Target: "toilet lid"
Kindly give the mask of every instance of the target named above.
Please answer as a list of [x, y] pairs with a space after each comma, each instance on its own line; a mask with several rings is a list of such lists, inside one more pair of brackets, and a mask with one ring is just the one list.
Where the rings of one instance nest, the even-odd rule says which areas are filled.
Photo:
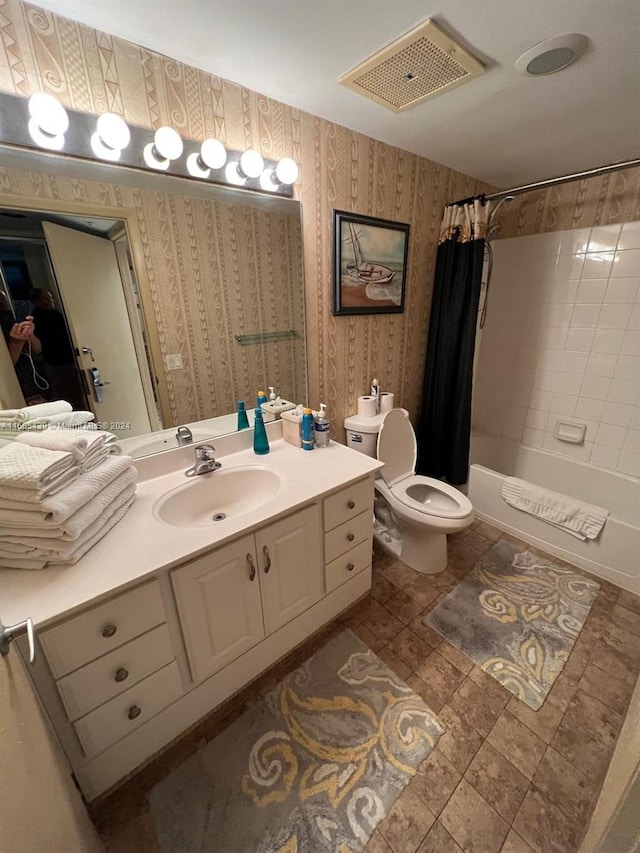
[[381, 426], [377, 444], [377, 458], [386, 464], [380, 473], [385, 481], [389, 486], [415, 473], [417, 446], [415, 434], [411, 423], [401, 409], [393, 409], [387, 413]]

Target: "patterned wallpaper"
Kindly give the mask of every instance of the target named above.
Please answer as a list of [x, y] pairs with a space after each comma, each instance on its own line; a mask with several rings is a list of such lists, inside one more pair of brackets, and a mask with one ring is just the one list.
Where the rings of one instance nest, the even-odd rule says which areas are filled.
[[570, 183], [542, 191], [526, 193], [503, 205], [499, 214], [501, 218], [501, 228], [500, 237], [507, 238], [554, 231], [623, 223], [640, 220], [640, 167]]
[[[255, 147], [268, 157], [292, 156], [301, 166], [296, 193], [302, 204], [308, 368], [310, 402], [315, 408], [321, 400], [328, 403], [337, 438], [342, 436], [342, 422], [375, 375], [415, 417], [420, 399], [431, 290], [439, 223], [445, 202], [489, 189], [482, 183], [420, 157], [392, 147], [182, 63], [15, 0], [0, 0], [0, 89], [26, 97], [36, 91], [50, 92], [71, 108], [98, 113], [109, 110], [120, 113], [131, 123], [153, 128], [168, 123], [186, 137], [197, 139], [214, 134], [231, 148]], [[332, 209], [336, 208], [410, 223], [411, 229], [405, 314], [333, 318], [331, 311], [332, 242]], [[146, 250], [149, 275], [158, 290], [157, 303], [170, 302], [184, 321], [185, 306], [198, 296], [174, 278], [172, 283], [162, 282], [155, 272], [176, 262], [175, 249], [167, 258], [157, 258]], [[184, 379], [198, 375], [206, 358], [202, 328], [185, 322], [193, 338]], [[193, 382], [191, 402], [184, 398], [175, 371], [171, 376], [176, 422], [188, 419], [202, 387]], [[163, 227], [173, 228], [165, 213]], [[156, 226], [141, 229], [149, 234]]]

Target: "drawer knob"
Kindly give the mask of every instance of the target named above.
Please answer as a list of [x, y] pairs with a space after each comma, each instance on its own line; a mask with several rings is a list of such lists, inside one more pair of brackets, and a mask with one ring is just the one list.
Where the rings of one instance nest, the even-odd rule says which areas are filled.
[[126, 680], [129, 676], [129, 671], [125, 668], [119, 668], [116, 672], [114, 677], [116, 682], [120, 683]]
[[103, 628], [102, 633], [103, 638], [110, 638], [115, 635], [117, 631], [117, 627], [112, 624], [108, 624]]
[[353, 571], [355, 567], [353, 563], [348, 563], [347, 565], [347, 569], [349, 572]]
[[353, 500], [349, 500], [347, 503], [347, 507], [350, 509], [354, 509], [355, 507], [355, 503]]
[[348, 535], [347, 533], [347, 539], [350, 543], [351, 542], [353, 541], [355, 537], [353, 533], [349, 533]]
[[129, 708], [127, 716], [129, 720], [133, 720], [137, 718], [141, 713], [141, 709], [138, 705], [134, 705]]

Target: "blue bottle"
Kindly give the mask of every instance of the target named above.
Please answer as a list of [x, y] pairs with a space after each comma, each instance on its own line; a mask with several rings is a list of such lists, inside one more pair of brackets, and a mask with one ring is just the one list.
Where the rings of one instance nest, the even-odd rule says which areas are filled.
[[303, 411], [302, 424], [302, 448], [305, 450], [313, 450], [315, 441], [315, 428], [313, 414], [311, 408], [305, 408]]
[[238, 431], [249, 428], [249, 423], [244, 401], [238, 400], [237, 403], [237, 429]]
[[254, 452], [259, 455], [261, 455], [269, 453], [269, 445], [261, 409], [256, 407], [255, 411], [254, 434]]
[[259, 390], [258, 392], [257, 399], [257, 404], [259, 407], [263, 403], [264, 403], [268, 402], [268, 398], [263, 390]]

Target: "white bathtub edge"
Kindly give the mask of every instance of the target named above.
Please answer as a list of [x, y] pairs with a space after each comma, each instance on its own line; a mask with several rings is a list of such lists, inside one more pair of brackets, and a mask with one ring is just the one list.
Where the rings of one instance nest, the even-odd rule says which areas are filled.
[[[469, 497], [474, 507], [476, 517], [526, 542], [631, 592], [640, 595], [640, 572], [636, 555], [640, 552], [640, 529], [614, 518], [609, 518], [598, 540], [586, 543], [576, 539], [566, 543], [570, 548], [557, 544], [570, 536], [535, 517], [509, 506], [501, 497], [501, 488], [505, 475], [475, 463], [470, 469], [469, 488]], [[587, 549], [596, 550], [598, 559], [594, 560], [583, 552]], [[616, 569], [612, 563], [621, 566]]]

